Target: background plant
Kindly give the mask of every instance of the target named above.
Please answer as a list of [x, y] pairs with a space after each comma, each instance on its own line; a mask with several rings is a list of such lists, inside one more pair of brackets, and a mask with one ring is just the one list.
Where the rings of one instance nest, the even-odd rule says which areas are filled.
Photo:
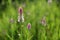
[[[60, 14], [59, 16], [60, 12], [60, 6], [59, 2], [60, 2], [59, 0], [52, 0], [52, 2], [50, 3], [48, 3], [48, 0], [0, 0], [0, 40], [60, 40]], [[18, 16], [19, 12], [18, 11], [19, 7], [22, 7], [23, 9], [24, 20], [23, 24], [22, 22], [18, 22]], [[29, 25], [29, 29], [28, 27]]]

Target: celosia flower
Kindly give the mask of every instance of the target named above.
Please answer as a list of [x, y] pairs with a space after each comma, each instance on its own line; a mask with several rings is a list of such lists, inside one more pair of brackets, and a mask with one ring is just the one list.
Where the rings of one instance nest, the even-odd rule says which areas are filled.
[[31, 29], [31, 25], [32, 24], [28, 23], [27, 28], [30, 29]]

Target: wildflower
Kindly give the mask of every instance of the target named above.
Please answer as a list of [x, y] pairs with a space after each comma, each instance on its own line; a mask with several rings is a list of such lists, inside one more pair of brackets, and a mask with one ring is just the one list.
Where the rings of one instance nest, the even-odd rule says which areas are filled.
[[44, 16], [41, 21], [41, 24], [45, 26], [46, 26], [46, 20]]
[[23, 10], [20, 6], [19, 10], [18, 21], [19, 23], [20, 21], [24, 22]]
[[23, 11], [22, 7], [20, 7], [19, 10], [18, 10], [20, 15], [22, 15]]
[[22, 22], [24, 22], [24, 16], [22, 14]]
[[22, 21], [23, 23], [24, 21], [24, 16], [22, 15], [23, 16], [18, 16], [18, 22]]
[[32, 24], [28, 23], [27, 28], [30, 29], [31, 29], [31, 25]]
[[18, 16], [18, 22], [20, 22], [20, 16]]

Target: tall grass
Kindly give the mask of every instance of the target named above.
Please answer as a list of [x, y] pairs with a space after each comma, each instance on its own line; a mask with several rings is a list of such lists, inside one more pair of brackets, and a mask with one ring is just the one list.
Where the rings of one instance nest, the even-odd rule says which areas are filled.
[[[60, 14], [59, 16], [60, 12], [60, 11], [58, 7], [57, 7], [55, 2], [51, 2], [53, 3], [49, 5], [47, 1], [46, 3], [46, 0], [45, 1], [43, 0], [38, 1], [34, 2], [32, 2], [26, 1], [25, 6], [26, 7], [23, 7], [23, 8], [24, 22], [22, 23], [23, 22], [18, 22], [18, 7], [21, 7], [24, 5], [22, 3], [20, 4], [19, 5], [17, 1], [15, 6], [14, 7], [10, 0], [8, 1], [9, 5], [8, 3], [7, 7], [5, 11], [1, 11], [0, 13], [3, 15], [0, 15], [1, 16], [0, 21], [0, 40], [60, 40]], [[40, 23], [43, 21], [41, 21], [44, 16], [46, 21], [46, 26], [43, 25], [45, 24]], [[27, 26], [29, 22], [31, 24], [31, 28], [29, 29], [28, 30]], [[13, 22], [10, 21], [11, 17], [13, 20]], [[17, 7], [15, 7], [16, 5]], [[17, 5], [18, 5], [19, 6], [17, 6]]]

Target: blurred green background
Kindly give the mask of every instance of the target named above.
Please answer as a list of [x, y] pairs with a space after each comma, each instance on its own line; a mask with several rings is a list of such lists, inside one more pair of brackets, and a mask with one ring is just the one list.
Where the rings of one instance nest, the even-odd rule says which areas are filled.
[[[60, 40], [60, 0], [0, 0], [0, 40]], [[19, 7], [22, 7], [23, 8], [24, 22], [23, 23], [21, 22], [16, 21], [18, 20], [18, 16], [19, 12], [18, 11]], [[32, 24], [31, 25], [30, 27], [32, 28], [28, 29], [27, 27], [28, 23]], [[43, 24], [42, 22], [44, 22], [40, 20], [43, 20], [43, 17], [45, 17], [45, 20], [44, 21], [47, 21]], [[11, 23], [11, 19], [12, 17], [12, 21]]]

